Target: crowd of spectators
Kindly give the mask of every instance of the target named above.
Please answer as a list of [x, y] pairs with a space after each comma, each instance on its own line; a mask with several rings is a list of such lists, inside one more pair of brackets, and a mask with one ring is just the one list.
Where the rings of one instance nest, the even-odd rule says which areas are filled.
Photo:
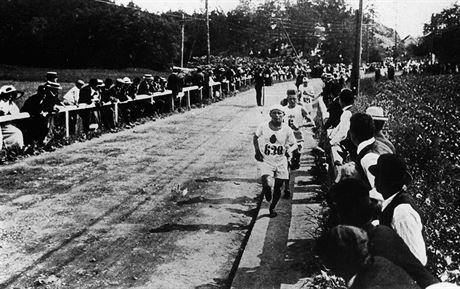
[[457, 288], [452, 284], [443, 284], [425, 268], [427, 259], [424, 231], [424, 218], [413, 198], [406, 190], [412, 179], [404, 160], [387, 137], [384, 126], [388, 118], [381, 107], [369, 106], [365, 112], [358, 112], [354, 107], [354, 95], [351, 90], [338, 84], [340, 80], [331, 84], [331, 88], [323, 90], [323, 97], [328, 108], [329, 116], [324, 125], [328, 141], [326, 146], [338, 154], [333, 157], [337, 178], [327, 194], [327, 201], [331, 210], [331, 219], [332, 229], [326, 231], [317, 243], [316, 251], [325, 266], [337, 275], [344, 278], [348, 288], [439, 288], [436, 286], [451, 286]]
[[[132, 79], [128, 76], [112, 79], [108, 78], [104, 80], [95, 78], [87, 80], [77, 79], [71, 89], [63, 94], [57, 72], [46, 72], [44, 83], [39, 86], [34, 94], [26, 97], [23, 106], [19, 109], [14, 100], [24, 96], [11, 85], [4, 85], [0, 91], [0, 115], [15, 115], [21, 112], [26, 112], [31, 116], [21, 120], [0, 123], [2, 130], [0, 148], [22, 151], [47, 146], [56, 136], [56, 123], [62, 121], [63, 115], [58, 112], [71, 108], [69, 112], [69, 129], [71, 135], [78, 134], [85, 137], [103, 131], [116, 132], [118, 120], [125, 128], [130, 128], [142, 117], [154, 118], [163, 113], [169, 112], [175, 109], [181, 109], [184, 103], [184, 87], [197, 85], [201, 90], [204, 100], [220, 96], [220, 92], [227, 94], [231, 91], [238, 91], [244, 83], [254, 83], [254, 75], [262, 72], [264, 85], [269, 86], [275, 81], [281, 81], [293, 78], [302, 65], [283, 65], [279, 62], [266, 63], [256, 58], [242, 57], [213, 57], [210, 65], [196, 62], [193, 68], [172, 67], [168, 78], [147, 74]], [[143, 98], [133, 101], [142, 96], [155, 94], [155, 97]], [[217, 81], [222, 83], [221, 89], [214, 85]], [[166, 90], [171, 90], [170, 94], [157, 94]]]

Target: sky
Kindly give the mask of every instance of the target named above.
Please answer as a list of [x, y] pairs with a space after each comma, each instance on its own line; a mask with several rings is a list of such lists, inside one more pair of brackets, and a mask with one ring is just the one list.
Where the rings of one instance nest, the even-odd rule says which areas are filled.
[[[415, 37], [423, 35], [423, 24], [429, 22], [432, 13], [438, 13], [444, 9], [450, 7], [455, 3], [460, 3], [460, 0], [364, 0], [364, 6], [370, 2], [374, 2], [375, 7], [378, 14], [378, 21], [383, 24], [391, 28], [395, 28], [403, 39], [407, 34]], [[205, 7], [205, 0], [133, 0], [133, 2], [142, 8], [152, 12], [162, 12], [170, 10], [182, 10], [188, 13], [195, 11], [199, 11]], [[208, 0], [209, 10], [220, 9], [226, 12], [235, 8], [238, 4], [240, 0]], [[352, 7], [357, 9], [359, 0], [344, 0]], [[126, 4], [130, 0], [115, 0], [117, 4]], [[254, 0], [256, 3], [264, 0]]]

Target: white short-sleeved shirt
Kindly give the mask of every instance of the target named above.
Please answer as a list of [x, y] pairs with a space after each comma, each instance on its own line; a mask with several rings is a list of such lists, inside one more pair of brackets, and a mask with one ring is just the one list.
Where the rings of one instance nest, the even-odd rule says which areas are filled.
[[292, 128], [291, 124], [298, 128], [299, 127], [304, 124], [305, 120], [302, 114], [302, 108], [301, 106], [296, 104], [296, 106], [292, 108], [289, 108], [289, 106], [284, 107], [285, 114], [284, 119], [285, 123]]
[[260, 125], [257, 129], [255, 134], [258, 138], [259, 148], [264, 157], [264, 162], [275, 165], [284, 162], [286, 158], [285, 154], [289, 147], [290, 147], [297, 143], [292, 130], [288, 125], [283, 123], [280, 129], [276, 131], [272, 130], [269, 126], [269, 122], [267, 122]]

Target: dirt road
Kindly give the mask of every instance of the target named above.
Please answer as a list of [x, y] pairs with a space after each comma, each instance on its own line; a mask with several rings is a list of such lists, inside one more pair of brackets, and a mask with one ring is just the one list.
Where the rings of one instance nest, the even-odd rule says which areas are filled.
[[280, 100], [292, 83], [285, 83], [266, 88], [266, 106], [262, 111], [255, 106], [255, 91], [251, 90], [207, 107], [135, 127], [130, 130], [71, 145], [58, 150], [1, 167], [0, 194], [0, 288], [23, 288], [39, 286], [50, 288], [221, 288], [226, 286], [227, 279], [253, 216], [257, 213], [257, 195], [260, 190], [257, 180], [257, 172], [253, 157], [252, 134], [258, 124], [268, 117], [267, 106]]

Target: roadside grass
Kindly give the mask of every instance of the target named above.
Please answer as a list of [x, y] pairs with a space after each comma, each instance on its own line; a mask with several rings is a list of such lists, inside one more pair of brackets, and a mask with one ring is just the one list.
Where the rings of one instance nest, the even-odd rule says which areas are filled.
[[422, 212], [425, 223], [426, 242], [428, 258], [428, 268], [444, 281], [460, 283], [460, 273], [458, 269], [460, 262], [460, 197], [458, 191], [460, 184], [460, 151], [459, 147], [460, 131], [458, 103], [459, 99], [460, 76], [456, 75], [411, 75], [398, 78], [394, 81], [385, 81], [377, 84], [371, 79], [365, 79], [362, 83], [362, 94], [358, 99], [356, 105], [359, 111], [364, 111], [368, 106], [373, 105], [381, 106], [390, 118], [386, 125], [390, 140], [394, 143], [398, 154], [404, 157], [413, 179], [407, 190], [414, 198]]
[[147, 73], [164, 77], [168, 77], [168, 72], [151, 70], [152, 69], [140, 68], [129, 68], [114, 70], [116, 69], [104, 69], [96, 68], [74, 69], [56, 68], [44, 67], [27, 67], [10, 65], [0, 64], [0, 80], [41, 82], [45, 79], [45, 75], [47, 71], [57, 71], [59, 82], [66, 82], [73, 83], [80, 78], [86, 82], [91, 78], [99, 78], [101, 79], [110, 78], [114, 79], [127, 76], [131, 78], [138, 77], [142, 77], [142, 75]]

